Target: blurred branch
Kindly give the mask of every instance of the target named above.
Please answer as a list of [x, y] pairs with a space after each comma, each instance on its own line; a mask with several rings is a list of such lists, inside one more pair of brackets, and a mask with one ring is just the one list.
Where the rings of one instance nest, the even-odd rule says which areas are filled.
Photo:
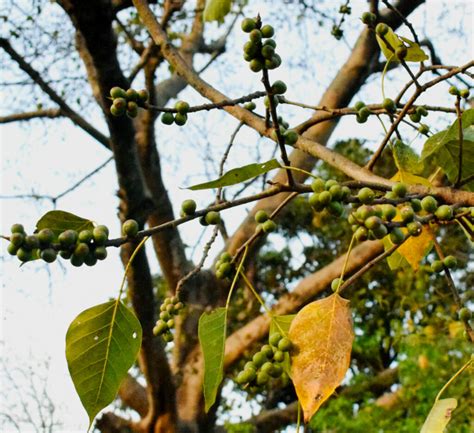
[[109, 139], [88, 122], [68, 105], [43, 79], [40, 75], [12, 46], [8, 40], [4, 38], [0, 38], [0, 46], [19, 66], [51, 99], [54, 102], [58, 104], [62, 113], [74, 123], [106, 147], [110, 147]]
[[63, 115], [60, 109], [41, 109], [43, 110], [38, 110], [27, 112], [12, 114], [4, 116], [0, 116], [0, 124], [9, 123], [19, 121], [23, 121], [40, 118], [51, 118], [49, 119], [57, 118], [63, 116]]

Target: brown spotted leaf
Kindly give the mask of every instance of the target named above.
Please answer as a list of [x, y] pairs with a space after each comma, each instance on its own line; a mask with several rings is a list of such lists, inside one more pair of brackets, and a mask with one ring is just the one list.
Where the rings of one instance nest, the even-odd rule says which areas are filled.
[[305, 422], [309, 421], [325, 400], [327, 400], [344, 378], [350, 364], [351, 351], [354, 335], [351, 314], [348, 300], [344, 299], [336, 293], [326, 298], [313, 302], [302, 309], [293, 320], [289, 332], [289, 337], [295, 348], [291, 361], [292, 378], [298, 398], [303, 408]]

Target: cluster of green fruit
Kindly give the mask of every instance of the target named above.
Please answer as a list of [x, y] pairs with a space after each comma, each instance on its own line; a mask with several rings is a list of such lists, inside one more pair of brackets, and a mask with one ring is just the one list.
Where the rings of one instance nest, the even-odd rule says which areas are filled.
[[314, 193], [310, 195], [308, 200], [310, 205], [315, 211], [319, 212], [325, 209], [334, 216], [340, 216], [344, 213], [344, 208], [341, 202], [349, 196], [351, 192], [347, 186], [341, 186], [337, 181], [332, 179], [325, 181], [320, 178], [315, 178], [310, 186]]
[[165, 342], [169, 342], [173, 341], [173, 336], [171, 332], [175, 325], [174, 316], [178, 315], [183, 308], [184, 308], [184, 304], [176, 297], [169, 298], [165, 298], [162, 305], [160, 307], [160, 312], [159, 319], [156, 323], [152, 333], [156, 336], [161, 336]]
[[232, 258], [231, 254], [227, 253], [229, 252], [226, 252], [222, 253], [219, 259], [216, 263], [215, 265], [216, 273], [216, 278], [220, 279], [224, 279], [225, 278], [230, 277], [234, 269], [234, 268], [231, 262]]
[[[199, 220], [200, 224], [204, 226], [212, 225], [216, 225], [221, 222], [220, 213], [216, 211], [209, 211], [203, 216]], [[188, 200], [183, 201], [181, 206], [180, 215], [181, 217], [192, 216], [195, 214], [197, 206], [195, 201], [190, 199], [186, 199]]]
[[187, 114], [189, 111], [190, 105], [185, 101], [180, 100], [176, 102], [174, 107], [177, 112], [174, 114], [171, 112], [166, 112], [162, 114], [161, 118], [161, 122], [166, 125], [170, 125], [174, 123], [179, 126], [183, 126], [187, 121], [188, 117]]
[[148, 101], [149, 95], [146, 89], [143, 89], [138, 91], [131, 89], [125, 90], [119, 87], [113, 87], [110, 91], [110, 95], [113, 101], [110, 110], [111, 114], [118, 117], [126, 113], [131, 118], [135, 118], [138, 113], [138, 107], [144, 107], [145, 103]]
[[243, 370], [236, 376], [236, 382], [242, 386], [253, 386], [251, 385], [261, 386], [266, 385], [272, 378], [276, 379], [285, 374], [282, 363], [292, 348], [292, 343], [287, 337], [283, 337], [280, 333], [273, 333], [269, 339], [269, 343], [262, 346], [259, 352], [254, 354], [251, 361], [246, 363]]
[[275, 221], [271, 220], [267, 212], [263, 210], [260, 210], [256, 212], [255, 217], [254, 217], [256, 222], [258, 223], [257, 227], [257, 231], [262, 231], [266, 233], [270, 233], [275, 231], [277, 227]]
[[468, 89], [459, 89], [455, 86], [451, 86], [449, 89], [449, 93], [454, 96], [458, 96], [465, 99], [468, 99], [470, 95], [470, 90]]
[[444, 268], [452, 269], [456, 268], [457, 264], [457, 260], [454, 256], [450, 255], [448, 255], [442, 260], [436, 260], [431, 263], [431, 271], [437, 273], [443, 272]]
[[[244, 45], [244, 58], [249, 64], [250, 69], [254, 72], [259, 72], [264, 69], [272, 70], [280, 66], [282, 61], [280, 56], [275, 52], [276, 46], [276, 42], [272, 38], [274, 34], [274, 28], [270, 25], [262, 25], [260, 17], [254, 18], [246, 18], [242, 21], [241, 26], [242, 30], [246, 33], [249, 33], [249, 40]], [[262, 42], [262, 38], [267, 40]]]
[[352, 11], [351, 7], [346, 4], [347, 5], [341, 5], [339, 9], [339, 13], [343, 16], [342, 17], [339, 24], [334, 24], [331, 31], [331, 35], [335, 37], [338, 41], [341, 39], [343, 35], [343, 31], [341, 28], [341, 26], [344, 21], [344, 15], [350, 15]]
[[104, 260], [107, 256], [107, 251], [105, 245], [108, 239], [109, 232], [107, 227], [102, 225], [96, 227], [92, 230], [83, 230], [79, 232], [72, 230], [66, 230], [62, 232], [56, 237], [54, 232], [48, 228], [41, 229], [39, 232], [32, 235], [27, 235], [22, 224], [14, 224], [11, 229], [10, 243], [8, 247], [8, 252], [12, 255], [16, 255], [20, 261], [25, 262], [42, 258], [46, 263], [51, 263], [56, 260], [58, 253], [64, 259], [69, 260], [73, 266], [80, 266], [84, 264], [91, 266], [95, 265], [98, 260]]
[[[433, 214], [438, 221], [450, 221], [454, 216], [454, 212], [452, 207], [448, 205], [444, 205], [438, 206], [437, 200], [431, 196], [427, 196], [420, 200], [416, 198], [409, 199], [407, 196], [407, 188], [405, 184], [401, 183], [396, 183], [389, 192], [385, 194], [384, 198], [392, 200], [404, 200], [403, 204], [400, 208], [388, 203], [371, 206], [376, 198], [376, 194], [372, 189], [365, 187], [360, 189], [357, 195], [358, 202], [363, 205], [354, 204], [359, 207], [349, 215], [348, 222], [350, 223], [356, 239], [359, 241], [364, 241], [368, 239], [383, 239], [388, 233], [393, 244], [401, 244], [405, 239], [405, 234], [401, 227], [406, 229], [407, 233], [412, 236], [419, 236], [422, 231], [422, 225], [421, 220], [417, 213], [423, 212], [425, 217], [428, 214]], [[391, 222], [398, 214], [400, 221]]]

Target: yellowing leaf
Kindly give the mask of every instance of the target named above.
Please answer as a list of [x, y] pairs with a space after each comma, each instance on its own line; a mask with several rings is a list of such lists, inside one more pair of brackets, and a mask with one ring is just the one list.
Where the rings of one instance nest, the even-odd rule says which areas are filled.
[[298, 398], [303, 408], [305, 422], [309, 421], [325, 400], [327, 400], [342, 381], [349, 367], [352, 344], [354, 336], [351, 314], [348, 300], [344, 299], [336, 293], [326, 298], [313, 302], [302, 309], [292, 321], [289, 332], [289, 337], [296, 348], [291, 358], [291, 366], [292, 378]]
[[420, 176], [415, 175], [403, 170], [399, 170], [391, 179], [392, 181], [405, 183], [409, 185], [420, 184], [426, 186], [431, 186], [430, 182], [427, 179]]
[[397, 36], [390, 27], [388, 33], [384, 37], [392, 49], [389, 48], [382, 38], [377, 35], [376, 36], [377, 41], [383, 53], [387, 60], [392, 61], [398, 62], [398, 59], [394, 55], [394, 50], [398, 47], [402, 45], [407, 46], [407, 54], [404, 60], [414, 62], [420, 62], [428, 59], [428, 57], [424, 51], [420, 48], [418, 44], [406, 38]]
[[421, 260], [428, 254], [431, 249], [433, 245], [433, 234], [429, 226], [423, 225], [422, 231], [420, 235], [416, 237], [411, 237], [404, 242], [397, 250], [407, 261], [416, 272], [419, 268]]
[[452, 412], [457, 406], [457, 400], [454, 398], [449, 398], [445, 399], [441, 399], [436, 401], [426, 419], [421, 429], [420, 433], [443, 433], [446, 426], [449, 422], [451, 418]]

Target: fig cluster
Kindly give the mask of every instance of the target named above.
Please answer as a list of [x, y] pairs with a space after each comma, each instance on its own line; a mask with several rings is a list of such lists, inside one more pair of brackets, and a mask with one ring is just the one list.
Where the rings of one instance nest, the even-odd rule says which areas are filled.
[[177, 316], [184, 307], [184, 304], [176, 297], [169, 297], [164, 299], [163, 303], [160, 307], [159, 319], [156, 323], [152, 333], [156, 336], [161, 336], [165, 342], [170, 342], [173, 340], [173, 336], [171, 332], [175, 325], [174, 317]]
[[144, 107], [149, 98], [148, 90], [144, 89], [137, 91], [131, 88], [126, 90], [119, 87], [113, 87], [110, 91], [110, 96], [113, 102], [110, 108], [110, 111], [112, 115], [119, 117], [125, 114], [131, 118], [135, 118], [138, 113], [138, 107]]
[[176, 102], [174, 107], [177, 113], [168, 112], [164, 112], [161, 117], [161, 122], [166, 125], [171, 125], [174, 123], [179, 126], [182, 126], [186, 124], [188, 117], [188, 113], [190, 108], [189, 104], [185, 101], [180, 100]]

